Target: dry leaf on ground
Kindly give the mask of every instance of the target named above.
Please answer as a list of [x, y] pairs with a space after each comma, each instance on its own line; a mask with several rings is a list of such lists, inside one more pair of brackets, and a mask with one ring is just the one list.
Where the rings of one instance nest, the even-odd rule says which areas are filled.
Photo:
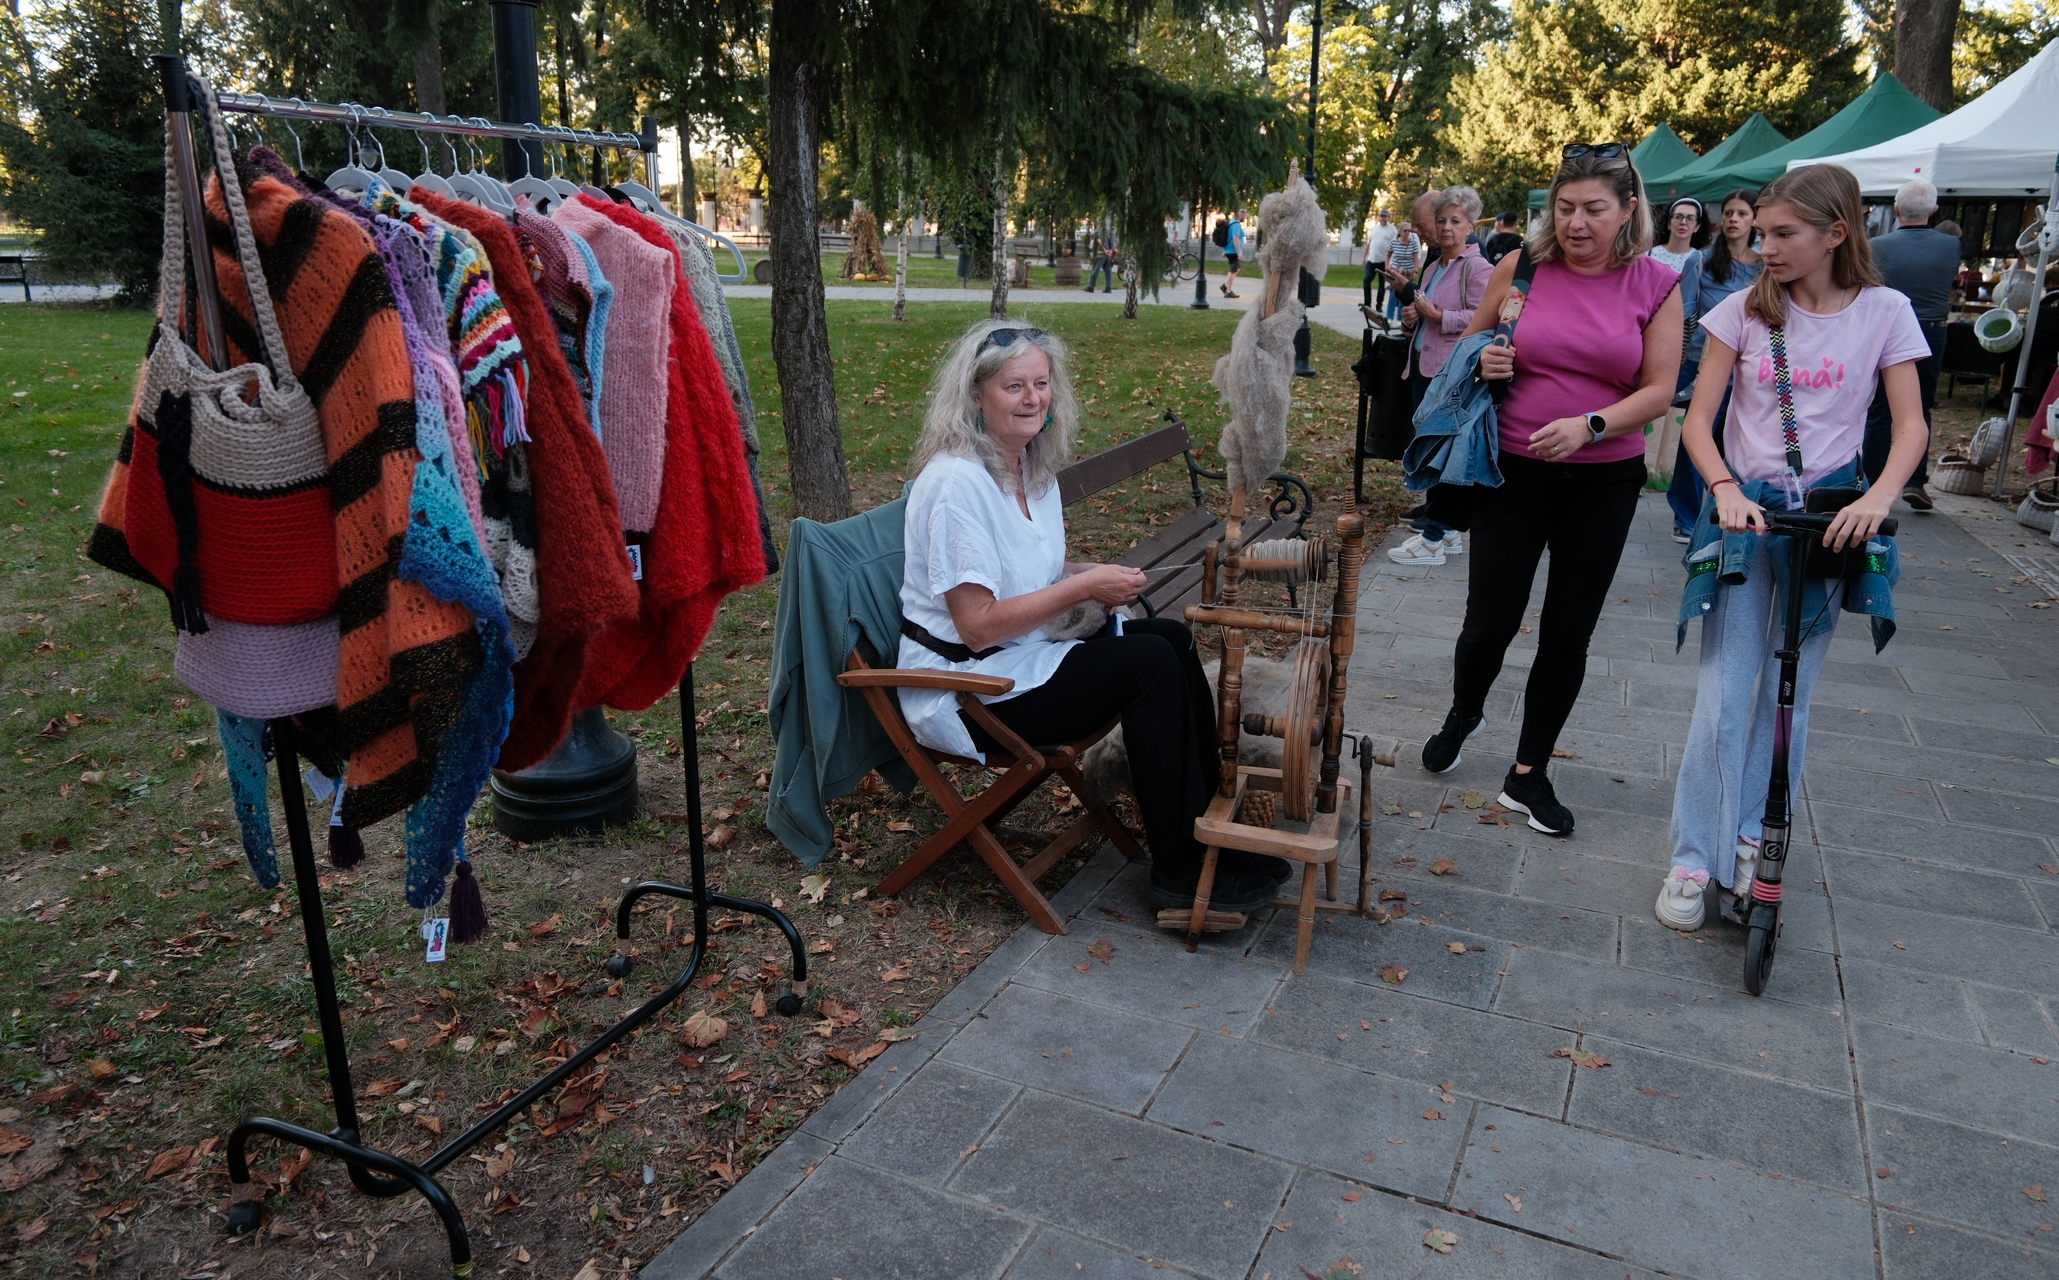
[[1396, 965], [1382, 966], [1380, 973], [1381, 980], [1394, 985], [1400, 985], [1405, 979], [1409, 972], [1407, 967]]
[[184, 1168], [191, 1160], [194, 1149], [190, 1144], [173, 1148], [160, 1153], [153, 1159], [146, 1172], [146, 1180], [157, 1178]]
[[1598, 1069], [1611, 1065], [1600, 1054], [1573, 1048], [1560, 1047], [1551, 1051], [1548, 1056], [1568, 1058], [1577, 1066]]
[[1113, 945], [1106, 940], [1098, 940], [1087, 948], [1089, 956], [1100, 961], [1104, 965], [1108, 964], [1113, 954]]
[[1439, 1254], [1450, 1254], [1459, 1240], [1453, 1232], [1439, 1228], [1431, 1228], [1422, 1238], [1422, 1244]]
[[1431, 864], [1428, 868], [1432, 875], [1441, 876], [1455, 873], [1458, 869], [1455, 862], [1449, 859], [1439, 859]]
[[726, 1020], [713, 1016], [704, 1010], [692, 1014], [684, 1024], [680, 1038], [681, 1043], [693, 1048], [703, 1048], [721, 1041], [729, 1030]]
[[1523, 1203], [1520, 1197], [1510, 1193], [1503, 1193], [1505, 1200], [1507, 1200], [1515, 1212], [1521, 1212], [1523, 1207]]

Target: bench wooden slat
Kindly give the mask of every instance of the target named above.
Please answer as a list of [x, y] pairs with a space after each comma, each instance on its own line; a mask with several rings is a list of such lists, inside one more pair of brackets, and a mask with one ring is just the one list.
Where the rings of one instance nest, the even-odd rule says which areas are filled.
[[1103, 452], [1081, 460], [1063, 469], [1057, 476], [1062, 504], [1070, 504], [1130, 478], [1159, 463], [1180, 456], [1192, 446], [1184, 425], [1174, 423]]
[[1187, 551], [1192, 559], [1199, 559], [1202, 546], [1212, 539], [1219, 522], [1211, 511], [1198, 506], [1116, 558], [1113, 563], [1148, 570]]

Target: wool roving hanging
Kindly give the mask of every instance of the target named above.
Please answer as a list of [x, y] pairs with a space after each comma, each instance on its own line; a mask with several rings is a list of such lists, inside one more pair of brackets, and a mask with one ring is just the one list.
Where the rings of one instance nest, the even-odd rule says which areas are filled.
[[1287, 452], [1286, 425], [1291, 396], [1293, 338], [1305, 315], [1296, 287], [1303, 268], [1322, 276], [1329, 242], [1323, 214], [1312, 186], [1299, 180], [1298, 164], [1292, 164], [1285, 189], [1265, 196], [1259, 210], [1264, 243], [1257, 256], [1261, 272], [1259, 297], [1240, 319], [1228, 354], [1218, 360], [1212, 379], [1231, 415], [1219, 441], [1232, 491], [1254, 489], [1283, 464]]

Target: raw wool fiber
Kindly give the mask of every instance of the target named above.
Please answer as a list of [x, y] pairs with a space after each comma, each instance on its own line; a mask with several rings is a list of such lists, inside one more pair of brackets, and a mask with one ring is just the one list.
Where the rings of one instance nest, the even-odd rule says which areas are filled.
[[851, 243], [842, 267], [841, 274], [843, 279], [878, 278], [885, 275], [886, 267], [876, 218], [869, 209], [859, 209], [853, 215], [850, 222]]
[[[1259, 298], [1240, 319], [1228, 354], [1218, 361], [1212, 379], [1232, 417], [1222, 432], [1220, 450], [1226, 461], [1230, 488], [1255, 490], [1284, 463], [1287, 450], [1286, 425], [1291, 399], [1293, 339], [1305, 313], [1297, 292], [1300, 270], [1309, 269], [1320, 278], [1328, 246], [1326, 223], [1312, 186], [1299, 180], [1298, 165], [1291, 165], [1285, 190], [1265, 196], [1259, 212], [1266, 243], [1257, 255], [1260, 268]], [[1286, 274], [1277, 292], [1277, 309], [1269, 316], [1260, 316], [1272, 276]]]

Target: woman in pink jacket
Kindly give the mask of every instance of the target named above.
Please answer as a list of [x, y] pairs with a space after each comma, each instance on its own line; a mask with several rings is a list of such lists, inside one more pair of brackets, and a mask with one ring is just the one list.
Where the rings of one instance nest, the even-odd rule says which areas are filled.
[[[1410, 355], [1405, 374], [1411, 388], [1411, 409], [1420, 405], [1428, 386], [1472, 321], [1492, 271], [1471, 235], [1482, 210], [1482, 200], [1471, 186], [1452, 186], [1436, 194], [1433, 204], [1433, 223], [1436, 257], [1424, 269], [1413, 299], [1401, 312], [1404, 325], [1410, 332]], [[1415, 523], [1420, 532], [1387, 553], [1397, 563], [1412, 565], [1442, 565], [1447, 556], [1464, 551], [1461, 532], [1438, 520], [1440, 486], [1433, 486], [1426, 498], [1425, 515]]]

